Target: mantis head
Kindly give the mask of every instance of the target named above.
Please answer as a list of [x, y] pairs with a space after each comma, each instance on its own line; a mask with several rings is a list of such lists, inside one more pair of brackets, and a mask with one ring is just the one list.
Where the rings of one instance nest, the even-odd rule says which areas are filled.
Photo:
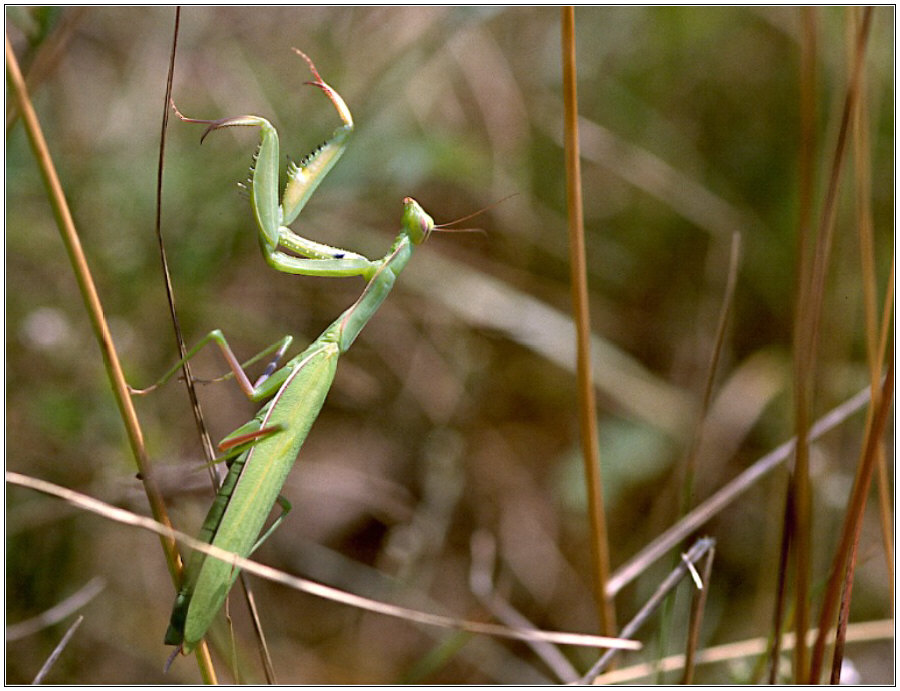
[[403, 201], [404, 208], [402, 218], [402, 227], [412, 242], [417, 245], [423, 243], [429, 236], [435, 226], [433, 219], [422, 208], [415, 200], [410, 197], [406, 197]]
[[413, 198], [407, 197], [403, 199], [404, 209], [402, 220], [403, 230], [414, 244], [420, 244], [427, 240], [433, 231], [452, 232], [474, 232], [485, 233], [481, 228], [448, 229], [448, 227], [469, 219], [482, 213], [511, 197], [516, 195], [512, 194], [480, 210], [455, 220], [436, 225], [433, 220]]

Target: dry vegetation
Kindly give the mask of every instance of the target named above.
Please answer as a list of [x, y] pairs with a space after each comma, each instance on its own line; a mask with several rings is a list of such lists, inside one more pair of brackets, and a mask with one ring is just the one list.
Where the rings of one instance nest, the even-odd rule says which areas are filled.
[[[285, 489], [294, 512], [254, 558], [283, 570], [380, 600], [472, 619], [495, 620], [470, 576], [491, 577], [492, 595], [543, 629], [596, 632], [584, 487], [579, 455], [567, 260], [558, 10], [501, 8], [189, 8], [184, 10], [174, 89], [179, 108], [200, 118], [255, 113], [272, 118], [295, 159], [320, 142], [338, 123], [290, 47], [304, 49], [347, 100], [359, 126], [349, 150], [296, 224], [310, 237], [380, 257], [396, 231], [402, 197], [412, 194], [441, 222], [517, 193], [478, 221], [487, 233], [435, 237], [417, 253], [388, 301], [341, 364], [335, 386]], [[798, 224], [806, 207], [815, 232], [827, 197], [852, 58], [852, 12], [838, 7], [815, 11], [814, 79], [802, 76], [803, 21], [793, 8], [587, 8], [576, 12], [585, 212], [603, 475], [613, 570], [795, 431], [794, 356]], [[149, 384], [175, 360], [153, 229], [157, 145], [174, 10], [90, 7], [45, 12], [7, 8], [7, 31], [24, 68], [130, 383]], [[19, 121], [8, 128], [6, 196], [7, 467], [146, 514], [146, 504], [100, 358]], [[85, 619], [47, 679], [58, 684], [197, 682], [195, 662], [183, 658], [163, 677], [164, 632], [174, 592], [157, 539], [16, 486], [7, 490], [6, 625], [37, 616], [100, 576], [106, 587], [82, 609]], [[197, 129], [173, 121], [169, 136], [163, 220], [176, 295], [189, 343], [216, 327], [247, 357], [289, 332], [308, 342], [359, 294], [361, 282], [294, 277], [273, 272], [260, 259], [249, 209], [234, 184], [245, 177], [256, 135], [244, 131], [219, 133], [199, 146]], [[819, 342], [799, 362], [809, 369], [811, 422], [868, 385], [893, 253], [893, 7], [874, 9], [863, 70], [862, 127], [850, 131], [823, 287]], [[256, 580], [254, 585], [279, 681], [299, 683], [528, 683], [558, 681], [562, 672], [525, 645], [386, 619]], [[783, 464], [729, 504], [698, 531], [718, 541], [699, 648], [771, 635], [789, 473]], [[812, 524], [794, 540], [809, 557], [810, 626], [815, 626], [864, 441], [866, 417], [862, 410], [811, 446], [808, 461]], [[136, 405], [174, 523], [193, 533], [211, 499], [184, 388], [175, 381]], [[876, 472], [863, 520], [850, 621], [873, 622], [891, 617], [893, 585], [881, 524], [892, 493], [892, 420], [883, 435], [887, 473]], [[657, 616], [637, 634], [646, 649], [622, 658], [619, 667], [684, 651], [688, 616], [685, 583], [662, 624]], [[29, 682], [72, 621], [72, 617], [7, 645], [6, 682]], [[201, 399], [215, 440], [243, 422], [254, 410], [230, 382], [201, 386]], [[685, 541], [616, 595], [620, 625], [640, 608], [688, 546]], [[893, 681], [893, 640], [883, 638], [846, 646], [863, 682]], [[743, 248], [702, 434], [696, 438], [736, 232]], [[766, 662], [747, 647], [745, 658], [697, 668], [696, 682], [761, 682]], [[231, 598], [244, 681], [262, 680], [242, 601]], [[804, 207], [801, 145], [801, 85], [812, 87], [811, 198]], [[561, 648], [567, 664], [582, 674], [598, 658], [595, 650]], [[220, 677], [229, 678], [225, 625], [212, 636]], [[859, 260], [865, 219], [871, 218], [873, 264]], [[213, 354], [196, 366], [205, 378], [222, 372]], [[791, 566], [786, 617], [792, 621], [795, 578]]]

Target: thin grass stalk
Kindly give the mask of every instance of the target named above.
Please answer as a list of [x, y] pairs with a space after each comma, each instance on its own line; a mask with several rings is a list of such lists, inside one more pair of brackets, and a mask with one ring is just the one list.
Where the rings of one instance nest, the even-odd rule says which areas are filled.
[[189, 361], [185, 359], [187, 351], [178, 316], [162, 231], [162, 204], [165, 152], [167, 129], [172, 98], [172, 91], [180, 18], [180, 6], [176, 10], [163, 111], [162, 115], [157, 174], [155, 227], [164, 284], [179, 359], [184, 360], [182, 367], [183, 377], [209, 470], [214, 492], [218, 491], [224, 472], [218, 473], [222, 469], [220, 464], [213, 463], [216, 453], [208, 431], [198, 399]]
[[794, 679], [804, 678], [807, 667], [806, 633], [809, 623], [809, 564], [811, 525], [811, 509], [809, 479], [809, 448], [807, 440], [810, 421], [811, 378], [813, 355], [810, 346], [811, 334], [805, 327], [805, 317], [809, 312], [809, 299], [815, 252], [812, 234], [812, 210], [815, 185], [816, 72], [817, 16], [815, 8], [801, 8], [802, 27], [800, 91], [801, 134], [799, 166], [800, 170], [800, 196], [796, 264], [797, 283], [794, 319], [794, 395], [795, 433], [799, 442], [795, 451], [794, 468], [787, 487], [782, 544], [787, 551], [787, 558], [779, 561], [785, 570], [779, 574], [778, 599], [775, 604], [776, 624], [773, 655], [773, 674], [779, 657], [777, 648], [781, 637], [782, 615], [785, 609], [786, 583], [790, 566], [794, 566], [794, 588], [795, 634], [801, 644], [796, 646], [794, 653]]
[[[769, 683], [776, 683], [788, 591], [789, 570], [792, 563], [799, 514], [796, 502], [798, 490], [802, 499], [806, 496], [808, 481], [808, 446], [806, 441], [809, 422], [801, 360], [805, 351], [800, 317], [810, 270], [809, 253], [815, 172], [814, 160], [816, 147], [817, 13], [816, 8], [806, 7], [800, 10], [801, 31], [799, 84], [800, 88], [800, 147], [798, 159], [799, 177], [799, 210], [797, 232], [795, 304], [794, 313], [794, 397], [796, 438], [802, 440], [795, 452], [795, 468], [789, 479], [785, 495], [782, 532], [773, 616], [773, 629]], [[796, 568], [798, 598], [808, 587], [808, 571], [801, 566], [808, 562], [801, 555]], [[799, 668], [805, 667], [805, 647], [798, 645], [794, 657], [795, 677], [800, 678]], [[799, 624], [804, 629], [808, 621], [805, 617]]]
[[[607, 585], [608, 597], [613, 597], [623, 588], [644, 572], [646, 568], [728, 506], [763, 477], [791, 457], [796, 446], [796, 438], [791, 438], [757, 460], [749, 467], [721, 488], [674, 525], [652, 540], [641, 550], [613, 573]], [[865, 407], [871, 398], [871, 389], [866, 387], [819, 418], [810, 430], [808, 441], [813, 442], [841, 424], [851, 415]]]
[[[731, 239], [725, 289], [722, 296], [718, 319], [713, 338], [713, 348], [708, 361], [700, 408], [694, 427], [692, 439], [685, 456], [681, 494], [678, 509], [678, 519], [683, 518], [693, 506], [693, 497], [697, 468], [697, 456], [706, 428], [707, 419], [711, 405], [719, 362], [725, 339], [726, 329], [733, 304], [740, 263], [742, 239], [740, 231], [733, 231]], [[663, 651], [668, 650], [672, 611], [672, 602], [668, 601], [664, 604], [659, 626], [658, 647]], [[662, 683], [662, 670], [660, 676], [654, 683]]]
[[[623, 638], [633, 636], [663, 603], [667, 597], [691, 571], [696, 563], [715, 546], [715, 539], [708, 537], [704, 537], [695, 541], [688, 551], [682, 555], [681, 561], [666, 577], [643, 606], [628, 623], [623, 626], [620, 634]], [[599, 659], [582, 678], [580, 682], [586, 684], [592, 683], [619, 652], [610, 647]]]
[[[213, 493], [217, 492], [226, 472], [223, 466], [214, 462], [216, 454], [197, 395], [189, 361], [184, 359], [187, 351], [178, 315], [162, 230], [162, 210], [165, 151], [170, 108], [172, 101], [172, 89], [180, 21], [180, 7], [176, 7], [172, 41], [161, 124], [157, 177], [155, 228], [163, 278], [174, 336], [180, 359], [184, 361], [182, 367], [184, 381], [210, 477]], [[262, 665], [268, 683], [273, 684], [277, 683], [272, 662], [265, 639], [251, 586], [245, 573], [241, 573], [239, 578], [254, 628]]]
[[[891, 505], [892, 499], [891, 495], [890, 480], [884, 444], [882, 442], [877, 451], [877, 478], [876, 482], [878, 494], [879, 519], [881, 530], [883, 551], [889, 583], [895, 583], [893, 518]], [[889, 603], [891, 614], [895, 609], [895, 599], [894, 588], [889, 588]]]
[[[879, 448], [878, 468], [879, 478], [878, 486], [879, 492], [879, 514], [881, 521], [884, 550], [890, 582], [894, 583], [893, 518], [887, 462], [884, 446], [882, 443]], [[894, 294], [895, 254], [891, 252], [891, 263], [883, 308], [882, 323], [882, 330], [879, 340], [879, 353], [883, 353], [887, 347], [892, 321]], [[895, 609], [894, 590], [890, 589], [890, 604], [892, 615]]]
[[[805, 329], [805, 342], [810, 348], [811, 357], [806, 362], [815, 363], [825, 284], [833, 240], [839, 188], [846, 160], [848, 133], [857, 98], [871, 22], [871, 7], [867, 7], [864, 12], [862, 24], [858, 33], [841, 119], [839, 132], [819, 225], [809, 288], [805, 293], [808, 303], [800, 315], [801, 327]], [[806, 376], [812, 376], [811, 370]]]
[[[848, 563], [845, 573], [841, 602], [841, 610], [832, 665], [832, 678], [839, 678], [843, 646], [843, 638], [846, 634], [849, 611], [849, 597], [852, 586], [853, 571], [861, 524], [861, 514], [865, 509], [865, 491], [862, 495], [862, 505], [859, 510], [860, 516], [849, 549]], [[882, 318], [882, 326], [876, 356], [879, 362], [883, 360], [887, 350], [892, 320], [892, 310], [894, 286], [894, 260], [892, 259]], [[821, 622], [825, 620], [826, 608], [833, 607], [833, 592], [837, 586], [836, 577], [839, 566], [840, 546], [835, 557], [832, 574], [823, 606]], [[866, 438], [866, 448], [871, 443], [875, 457], [874, 463], [878, 464], [879, 460], [883, 460], [883, 453], [879, 455], [879, 450], [883, 450], [882, 431], [872, 439]], [[875, 414], [878, 386], [872, 388], [873, 403], [869, 409], [866, 424], [867, 435], [871, 433]], [[864, 472], [867, 458], [865, 450], [862, 461], [859, 465], [854, 483], [854, 492], [851, 496], [851, 508], [856, 496], [857, 482], [869, 483], [868, 479], [860, 479]], [[814, 653], [821, 650], [824, 655], [824, 643], [816, 639]], [[891, 401], [884, 401], [882, 391], [881, 408], [885, 415]], [[894, 359], [892, 354], [887, 377], [893, 378]], [[846, 516], [850, 516], [850, 507]]]
[[[807, 440], [809, 425], [809, 408], [810, 388], [809, 379], [811, 351], [806, 347], [807, 339], [800, 335], [795, 341], [794, 362], [795, 366], [794, 393], [796, 438], [803, 440], [796, 448], [793, 470], [787, 490], [791, 497], [786, 501], [785, 530], [791, 537], [786, 543], [793, 553], [794, 585], [795, 634], [798, 641], [805, 641], [809, 623], [809, 597], [811, 518], [811, 509], [809, 473], [809, 449]], [[794, 677], [796, 682], [806, 676], [807, 662], [807, 651], [805, 645], [799, 643], [794, 650]]]
[[740, 231], [734, 231], [732, 235], [725, 289], [722, 298], [719, 316], [714, 336], [714, 346], [708, 364], [699, 416], [696, 424], [692, 441], [685, 463], [685, 477], [682, 493], [682, 501], [679, 513], [679, 517], [684, 515], [692, 506], [693, 489], [696, 472], [697, 456], [711, 404], [716, 374], [725, 338], [726, 329], [733, 304], [740, 262], [742, 239]]
[[[880, 391], [877, 387], [871, 390], [871, 414], [868, 419], [860, 458], [839, 542], [835, 552], [819, 618], [820, 631], [832, 621], [838, 601], [838, 594], [847, 589], [848, 577], [845, 568], [852, 556], [854, 542], [858, 541], [869, 488], [877, 456], [877, 449], [892, 405], [895, 363], [893, 350], [891, 350], [886, 375]], [[809, 679], [809, 683], [818, 683], [825, 654], [825, 636], [821, 631], [814, 644]], [[892, 280], [888, 288], [892, 294], [893, 288]], [[890, 312], [886, 312], [886, 319], [890, 320]], [[884, 355], [883, 348], [880, 354]]]
[[[96, 338], [98, 342], [117, 406], [119, 410], [154, 520], [171, 528], [171, 523], [147, 453], [143, 435], [101, 303], [67, 202], [37, 115], [32, 104], [8, 35], [6, 39], [6, 57], [8, 80], [13, 94], [17, 101], [27, 136], [45, 186], [50, 203]], [[174, 541], [170, 536], [161, 535], [160, 540], [171, 578], [176, 585], [180, 582], [183, 566]], [[201, 670], [205, 680], [214, 684], [215, 676], [207, 648], [202, 646], [198, 648], [198, 659], [205, 658], [205, 662], [201, 661]]]
[[[176, 8], [172, 45], [167, 76], [164, 108], [161, 125], [157, 178], [155, 228], [158, 242], [166, 292], [176, 339], [181, 357], [185, 356], [186, 352], [175, 307], [174, 296], [162, 234], [161, 217], [166, 136], [177, 46], [177, 40], [180, 21], [180, 7]], [[197, 398], [189, 364], [186, 360], [183, 369], [185, 383], [204, 445], [204, 451], [208, 462], [214, 459], [214, 451], [202, 417], [202, 413]], [[210, 683], [217, 682], [206, 642], [203, 640], [196, 657], [201, 674], [205, 678], [211, 674]], [[210, 476], [215, 477], [215, 464], [210, 463]], [[177, 592], [181, 585], [181, 578], [175, 583]]]
[[854, 580], [854, 576], [857, 564], [860, 530], [856, 530], [847, 557], [839, 610], [832, 660], [829, 684], [836, 685], [840, 683], [846, 634], [849, 621], [849, 616]]
[[[839, 187], [845, 165], [849, 125], [855, 105], [871, 20], [871, 8], [866, 8], [860, 30], [854, 48], [854, 53], [835, 151], [816, 235], [815, 247], [811, 248], [812, 264], [809, 274], [801, 268], [801, 277], [809, 276], [809, 282], [799, 286], [795, 348], [795, 408], [798, 439], [805, 439], [813, 396], [819, 335], [826, 280], [833, 241]], [[809, 622], [809, 566], [811, 531], [811, 503], [808, 470], [808, 449], [802, 443], [797, 450], [792, 486], [794, 494], [794, 522], [796, 578], [795, 599], [795, 629], [798, 641], [804, 641]], [[798, 644], [795, 654], [795, 678], [798, 682], [807, 676], [807, 656], [805, 646]], [[806, 257], [800, 256], [799, 261], [805, 261]]]
[[704, 560], [703, 573], [701, 577], [702, 588], [693, 592], [685, 654], [685, 662], [683, 674], [680, 684], [685, 685], [692, 684], [695, 665], [696, 652], [708, 595], [715, 552], [714, 544], [705, 555]]
[[[858, 95], [852, 114], [856, 223], [859, 245], [866, 337], [866, 351], [873, 383], [877, 385], [880, 375], [880, 369], [877, 364], [878, 331], [877, 286], [871, 202], [871, 161], [867, 81], [866, 74], [861, 74]], [[853, 8], [852, 19], [857, 20], [859, 8]], [[853, 22], [853, 28], [858, 24], [858, 20]]]
[[36, 685], [43, 684], [46, 677], [52, 667], [56, 662], [85, 618], [80, 614], [67, 630], [63, 637], [54, 649], [32, 681], [32, 685]]
[[[797, 222], [797, 247], [794, 319], [794, 428], [798, 439], [806, 440], [809, 423], [805, 384], [806, 378], [802, 370], [802, 360], [805, 347], [802, 340], [801, 317], [810, 268], [809, 250], [812, 219], [813, 193], [815, 186], [816, 120], [816, 62], [817, 10], [811, 6], [800, 9], [800, 149], [798, 158], [799, 178], [799, 212]], [[769, 683], [774, 684], [777, 680], [785, 613], [787, 606], [789, 571], [792, 563], [791, 556], [794, 551], [799, 513], [796, 503], [798, 491], [802, 499], [808, 494], [808, 445], [804, 440], [796, 447], [794, 469], [786, 488], [774, 607], [772, 614], [772, 648], [770, 654]], [[797, 560], [797, 598], [808, 589], [808, 560], [801, 554]], [[795, 678], [803, 676], [798, 670], [806, 666], [806, 650], [802, 644], [795, 649], [794, 662]], [[804, 605], [804, 618], [797, 624], [805, 630], [808, 622]]]
[[[154, 517], [163, 524], [169, 524], [165, 506], [152, 474], [142, 434], [96, 288], [85, 257], [75, 225], [38, 119], [25, 86], [10, 40], [7, 35], [6, 40], [7, 73], [13, 93], [18, 102], [28, 138], [46, 188], [47, 194], [89, 316], [91, 326], [98, 341], [116, 401], [122, 415], [135, 459], [145, 487]], [[164, 538], [163, 543], [170, 571], [174, 576], [180, 568], [173, 540]]]
[[[694, 428], [693, 437], [685, 458], [681, 496], [678, 508], [678, 518], [682, 518], [693, 506], [693, 496], [697, 467], [697, 456], [703, 437], [712, 400], [718, 366], [725, 339], [726, 329], [733, 304], [739, 268], [742, 241], [740, 232], [735, 230], [732, 234], [725, 288], [722, 296], [719, 314], [713, 340], [713, 349], [708, 363], [700, 409]], [[666, 602], [660, 620], [659, 646], [664, 652], [668, 647], [672, 608], [671, 602]]]
[[[871, 7], [865, 9], [861, 26], [855, 43], [838, 136], [818, 228], [809, 288], [800, 291], [800, 307], [798, 311], [797, 369], [797, 404], [798, 424], [802, 424], [810, 408], [821, 315], [835, 223], [838, 191], [845, 164], [849, 128], [857, 97], [871, 21]], [[808, 566], [800, 563], [801, 557], [808, 558], [807, 532], [797, 531], [798, 586], [796, 596], [797, 640], [804, 641], [807, 626], [808, 604], [805, 587], [801, 593], [801, 578], [808, 577]], [[798, 682], [805, 678], [805, 646], [797, 646], [795, 673]], [[808, 676], [818, 680], [822, 651], [819, 658], [811, 663]], [[797, 507], [797, 516], [809, 518], [809, 503]], [[798, 454], [795, 476], [803, 478], [799, 464], [802, 455]], [[808, 501], [808, 493], [797, 493], [796, 502]], [[810, 529], [807, 522], [804, 529]]]
[[770, 664], [768, 682], [771, 686], [778, 682], [779, 662], [781, 655], [782, 635], [784, 620], [784, 615], [787, 605], [787, 578], [791, 549], [792, 532], [791, 528], [793, 524], [789, 519], [793, 512], [791, 492], [789, 488], [786, 494], [782, 533], [779, 552], [778, 575], [776, 581], [776, 590], [773, 614], [773, 622], [769, 655]]
[[866, 431], [865, 440], [839, 542], [833, 561], [820, 616], [820, 632], [813, 647], [812, 662], [808, 683], [818, 683], [827, 639], [821, 629], [822, 622], [830, 622], [834, 616], [838, 593], [847, 592], [852, 581], [852, 572], [846, 573], [845, 566], [851, 563], [854, 543], [858, 541], [876, 456], [875, 451], [885, 428], [893, 397], [895, 359], [892, 351], [881, 391], [873, 390], [872, 408], [876, 411]]
[[606, 596], [609, 573], [609, 548], [602, 489], [596, 407], [590, 352], [590, 321], [589, 317], [584, 237], [576, 81], [575, 23], [574, 6], [562, 7], [563, 78], [565, 114], [565, 158], [567, 181], [567, 209], [569, 236], [573, 315], [576, 326], [577, 356], [577, 374], [580, 432], [587, 489], [590, 522], [595, 595], [602, 633], [613, 636], [616, 627], [613, 600]]
[[[867, 77], [864, 72], [860, 79], [858, 98], [853, 113], [853, 147], [855, 182], [856, 225], [858, 233], [865, 327], [867, 360], [873, 389], [877, 388], [881, 374], [881, 361], [878, 356], [879, 350], [877, 287], [872, 211], [870, 125]], [[877, 482], [879, 502], [879, 514], [882, 532], [884, 555], [890, 583], [894, 581], [893, 554], [893, 535], [889, 484], [884, 444], [880, 443], [877, 449]], [[852, 30], [856, 29], [859, 23], [859, 8], [852, 8]], [[890, 594], [892, 611], [894, 593], [891, 589]]]

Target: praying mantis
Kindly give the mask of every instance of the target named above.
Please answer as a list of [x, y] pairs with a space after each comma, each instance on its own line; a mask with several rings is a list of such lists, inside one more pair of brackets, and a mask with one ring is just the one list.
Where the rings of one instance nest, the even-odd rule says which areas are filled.
[[[261, 250], [267, 263], [277, 271], [314, 276], [361, 276], [368, 282], [360, 297], [331, 324], [305, 350], [278, 369], [278, 364], [293, 340], [290, 334], [249, 361], [275, 352], [274, 359], [255, 383], [251, 382], [219, 329], [209, 333], [151, 389], [172, 377], [186, 361], [211, 342], [217, 343], [243, 392], [254, 402], [269, 399], [252, 419], [222, 440], [219, 447], [233, 457], [229, 470], [200, 530], [199, 539], [242, 556], [248, 556], [276, 529], [291, 507], [279, 493], [331, 387], [340, 355], [349, 348], [393, 288], [394, 281], [410, 259], [415, 246], [423, 243], [436, 227], [432, 219], [413, 198], [404, 198], [401, 228], [386, 255], [374, 261], [353, 252], [329, 246], [301, 237], [288, 227], [341, 156], [354, 127], [352, 116], [342, 97], [322, 79], [311, 59], [298, 49], [293, 49], [309, 66], [314, 80], [305, 82], [325, 92], [343, 122], [326, 142], [288, 170], [288, 181], [279, 204], [279, 142], [276, 130], [264, 117], [248, 115], [212, 121], [185, 117], [175, 109], [182, 121], [208, 125], [205, 134], [227, 127], [259, 127], [260, 138], [249, 186], [251, 204], [257, 224]], [[233, 565], [196, 551], [189, 559], [165, 637], [165, 644], [178, 646], [183, 654], [189, 654], [202, 640], [240, 572]], [[277, 502], [283, 511], [261, 536], [267, 517]], [[283, 252], [279, 248], [288, 249], [300, 257]]]

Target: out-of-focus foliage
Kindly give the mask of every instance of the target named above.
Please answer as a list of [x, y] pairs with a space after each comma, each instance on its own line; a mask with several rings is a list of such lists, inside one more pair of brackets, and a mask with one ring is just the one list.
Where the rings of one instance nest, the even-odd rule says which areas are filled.
[[[255, 557], [273, 566], [373, 597], [467, 617], [489, 616], [469, 588], [472, 536], [495, 540], [497, 593], [542, 628], [593, 632], [588, 537], [578, 453], [571, 333], [523, 308], [531, 299], [560, 314], [568, 308], [558, 11], [546, 8], [189, 8], [183, 12], [174, 91], [180, 110], [202, 119], [254, 113], [269, 117], [280, 131], [283, 152], [297, 159], [329, 135], [338, 120], [290, 47], [303, 49], [349, 103], [359, 127], [349, 149], [295, 225], [310, 237], [380, 257], [395, 234], [402, 197], [415, 196], [440, 223], [517, 193], [476, 222], [487, 234], [438, 235], [419, 251], [388, 301], [341, 364], [335, 386], [285, 490], [295, 511]], [[603, 469], [607, 482], [613, 568], [678, 519], [680, 469], [693, 431], [725, 281], [731, 232], [741, 232], [744, 256], [717, 382], [713, 439], [701, 449], [694, 501], [701, 500], [791, 433], [790, 366], [798, 187], [799, 15], [793, 8], [621, 8], [579, 8], [577, 30], [587, 236], [594, 331], [638, 367], [649, 403], [612, 360], [598, 360]], [[176, 359], [153, 232], [157, 152], [173, 9], [93, 7], [53, 12], [8, 9], [8, 30], [25, 69], [35, 66], [33, 96], [131, 383], [149, 384]], [[97, 350], [19, 123], [8, 133], [6, 167], [7, 466], [145, 513], [145, 505]], [[252, 131], [219, 131], [199, 146], [200, 127], [170, 122], [162, 219], [180, 314], [190, 342], [219, 327], [246, 358], [288, 332], [307, 342], [356, 297], [361, 282], [277, 275], [260, 260], [251, 213], [235, 183], [245, 178], [256, 139]], [[162, 638], [174, 594], [156, 539], [16, 488], [7, 495], [7, 624], [38, 615], [99, 574], [108, 587], [84, 609], [86, 619], [47, 681], [79, 684], [197, 681], [193, 661], [179, 660], [164, 678]], [[538, 682], [554, 678], [526, 646], [416, 627], [255, 582], [280, 682]], [[708, 645], [768, 634], [785, 482], [783, 470], [766, 479], [706, 527], [719, 546], [702, 643]], [[867, 384], [858, 246], [850, 193], [842, 196], [824, 316], [816, 411], [820, 414]], [[210, 499], [183, 387], [176, 382], [138, 402], [142, 422], [178, 524], [194, 531]], [[879, 290], [886, 279], [893, 241], [893, 8], [876, 8], [866, 68], [872, 148], [871, 178]], [[814, 449], [814, 585], [824, 580], [858, 451], [862, 419], [859, 415]], [[820, 18], [818, 179], [824, 181], [830, 166], [847, 67], [845, 9], [822, 8]], [[864, 529], [853, 619], [889, 617], [889, 590], [875, 518]], [[29, 681], [65, 630], [61, 624], [7, 645], [7, 682]], [[202, 387], [202, 401], [217, 439], [254, 411], [229, 381]], [[866, 683], [891, 680], [888, 646], [848, 649]], [[620, 622], [636, 612], [670, 564], [652, 570], [617, 598]], [[231, 598], [247, 681], [260, 679], [241, 598]], [[699, 670], [699, 682], [735, 681], [725, 667]], [[595, 654], [571, 648], [563, 652], [583, 672]], [[223, 370], [212, 353], [198, 373], [211, 378]], [[675, 608], [676, 631], [685, 629], [686, 611]], [[228, 650], [224, 625], [213, 640]]]

